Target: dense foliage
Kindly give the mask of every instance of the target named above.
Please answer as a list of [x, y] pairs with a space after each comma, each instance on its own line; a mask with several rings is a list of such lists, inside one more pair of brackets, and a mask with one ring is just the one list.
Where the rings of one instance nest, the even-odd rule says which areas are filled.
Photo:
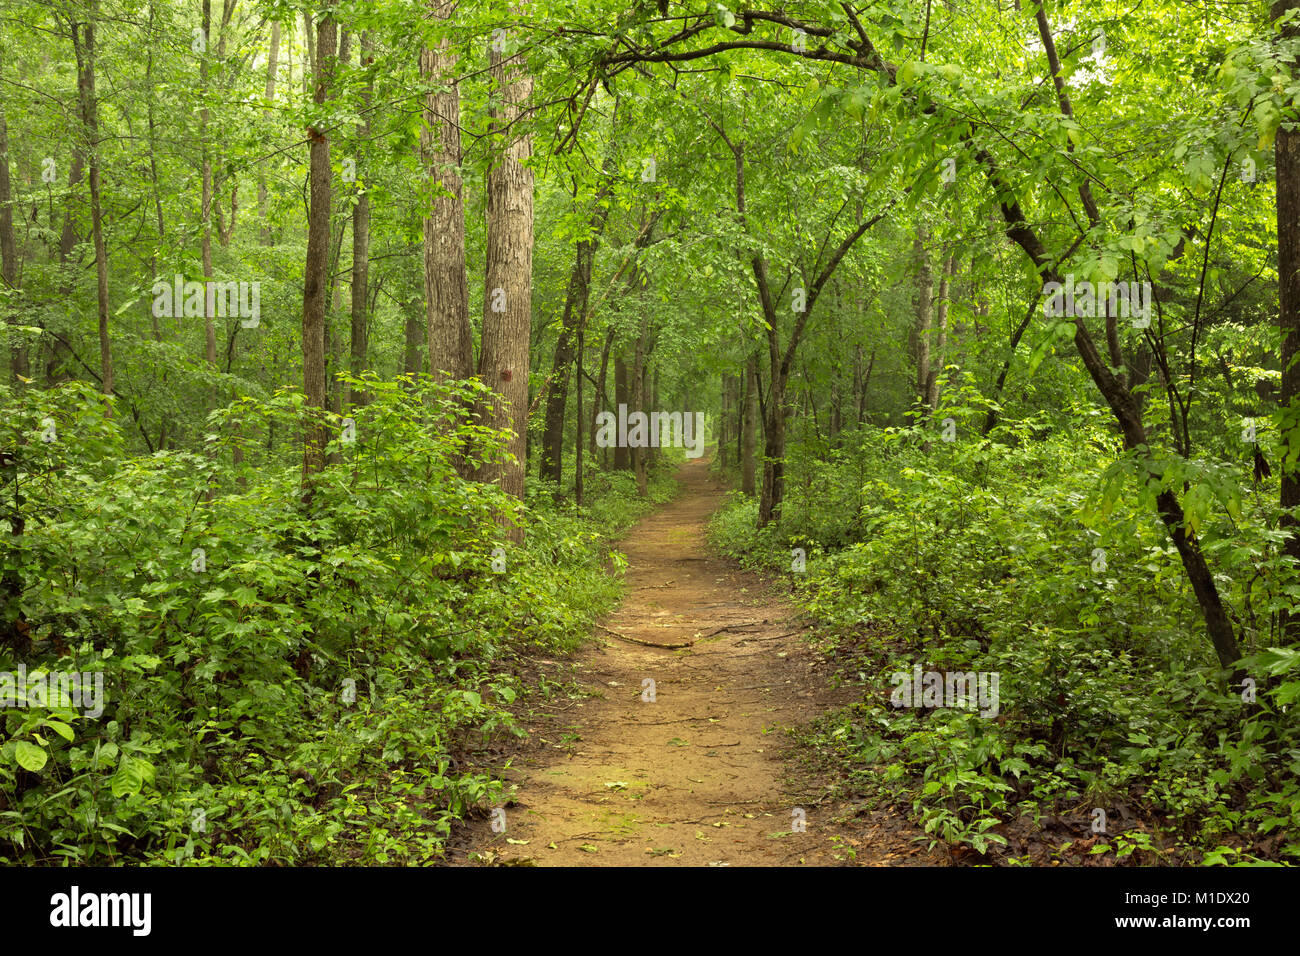
[[[529, 504], [527, 548], [500, 548], [495, 516], [503, 505], [495, 488], [460, 478], [448, 461], [472, 429], [477, 446], [490, 452], [495, 438], [469, 426], [442, 434], [428, 424], [465, 390], [370, 377], [365, 382], [375, 400], [357, 413], [354, 442], [337, 441], [338, 461], [325, 472], [310, 503], [301, 501], [291, 439], [302, 418], [302, 394], [284, 390], [268, 401], [241, 400], [216, 417], [237, 424], [244, 462], [232, 464], [230, 444], [212, 433], [204, 450], [128, 454], [119, 423], [93, 391], [72, 383], [19, 402], [4, 393], [5, 440], [21, 450], [3, 505], [27, 520], [5, 565], [23, 579], [28, 647], [0, 650], [0, 670], [103, 672], [103, 713], [90, 720], [74, 707], [5, 709], [0, 766], [0, 860], [104, 864], [125, 859], [205, 863], [418, 862], [436, 858], [454, 819], [489, 807], [501, 784], [469, 757], [493, 735], [515, 730], [509, 707], [520, 690], [520, 654], [571, 649], [618, 592], [606, 565], [606, 540], [637, 512], [629, 482], [610, 489], [582, 517], [539, 496]], [[55, 441], [41, 441], [46, 418], [56, 422]]]
[[[1258, 676], [1257, 696], [1228, 687], [1198, 629], [1198, 611], [1171, 545], [1147, 503], [1133, 492], [1132, 467], [1107, 431], [1072, 409], [1004, 423], [985, 440], [927, 444], [917, 428], [868, 428], [845, 437], [839, 448], [804, 446], [783, 524], [752, 535], [756, 503], [738, 496], [713, 525], [719, 547], [795, 581], [797, 600], [839, 654], [843, 678], [864, 684], [861, 702], [827, 719], [816, 733], [852, 792], [879, 794], [907, 803], [936, 838], [1005, 853], [1004, 821], [1065, 815], [1090, 823], [1093, 807], [1115, 816], [1118, 804], [1145, 823], [1098, 840], [1089, 851], [1155, 860], [1291, 860], [1300, 855], [1300, 729], [1288, 711], [1300, 697], [1300, 656], [1268, 631], [1272, 612], [1293, 600], [1294, 575], [1279, 555], [1269, 507], [1239, 463], [1213, 476], [1230, 505], [1208, 501], [1194, 519], [1221, 568], [1227, 598], [1252, 637], [1249, 671]], [[993, 720], [964, 709], [901, 709], [891, 705], [892, 676], [921, 669], [1000, 674], [1000, 711]], [[789, 573], [794, 547], [806, 551], [807, 576]], [[961, 418], [984, 414], [980, 407], [954, 406], [943, 411]]]

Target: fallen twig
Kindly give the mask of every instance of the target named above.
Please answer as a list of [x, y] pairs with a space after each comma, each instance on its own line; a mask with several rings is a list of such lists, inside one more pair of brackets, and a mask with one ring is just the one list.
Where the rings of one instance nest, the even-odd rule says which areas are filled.
[[665, 644], [646, 641], [625, 635], [597, 623], [596, 627], [622, 640], [643, 646], [666, 649], [679, 649], [691, 647], [696, 642], [692, 641], [687, 643], [675, 644]]

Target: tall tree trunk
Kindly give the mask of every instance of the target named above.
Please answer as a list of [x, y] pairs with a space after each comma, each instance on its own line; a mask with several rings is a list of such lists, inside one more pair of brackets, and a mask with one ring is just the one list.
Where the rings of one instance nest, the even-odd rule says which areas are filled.
[[[211, 248], [211, 216], [213, 197], [213, 185], [211, 159], [208, 147], [208, 129], [210, 114], [207, 104], [210, 93], [208, 47], [211, 42], [211, 0], [202, 0], [202, 10], [203, 52], [200, 56], [200, 94], [203, 105], [200, 110], [201, 198], [201, 256], [205, 282], [213, 280], [213, 270]], [[206, 296], [204, 312], [206, 357], [209, 364], [215, 368], [218, 364], [214, 317], [211, 298]]]
[[759, 392], [757, 354], [751, 354], [746, 361], [745, 370], [744, 413], [741, 441], [741, 492], [752, 497], [756, 491], [756, 460], [757, 432], [759, 421], [759, 407], [758, 398]]
[[[368, 312], [368, 282], [370, 207], [368, 184], [363, 174], [362, 156], [366, 150], [369, 133], [368, 109], [372, 100], [374, 81], [371, 74], [362, 96], [362, 121], [358, 124], [357, 175], [358, 196], [353, 219], [353, 249], [351, 291], [350, 372], [357, 377], [367, 366], [369, 317]], [[360, 36], [360, 63], [363, 69], [371, 67], [373, 62], [374, 42], [372, 33], [365, 31]], [[348, 399], [349, 405], [363, 405], [369, 400], [364, 391], [350, 385]]]
[[763, 481], [761, 490], [759, 524], [763, 526], [779, 517], [783, 500], [786, 428], [787, 410], [785, 406], [785, 383], [778, 369], [770, 384], [767, 412], [765, 419], [765, 450], [763, 458]]
[[[652, 411], [662, 410], [660, 403], [660, 366], [656, 363], [654, 367], [653, 378], [653, 384], [649, 393], [649, 402], [648, 409]], [[651, 445], [649, 451], [649, 464], [652, 468], [657, 462], [661, 447], [657, 443], [660, 435], [656, 432], [656, 443]]]
[[313, 95], [313, 81], [319, 74], [317, 51], [317, 33], [313, 28], [310, 10], [304, 9], [302, 15], [306, 53], [303, 65], [303, 79], [304, 93], [309, 96]]
[[[18, 270], [17, 247], [14, 230], [11, 186], [9, 168], [9, 139], [3, 99], [0, 99], [0, 278], [7, 293], [13, 296], [18, 287]], [[12, 348], [11, 374], [15, 385], [19, 385], [19, 378], [29, 378], [28, 350], [24, 340], [20, 340]], [[0, 58], [5, 51], [0, 47]], [[4, 65], [0, 63], [0, 76]]]
[[[653, 448], [647, 444], [638, 449], [636, 474], [638, 493], [643, 498], [648, 495], [648, 470], [653, 457]], [[650, 413], [654, 407], [651, 403], [650, 374], [648, 357], [644, 360], [640, 373], [640, 392], [638, 404], [639, 408], [645, 415], [648, 423]], [[648, 428], [647, 441], [651, 437]]]
[[[1300, 415], [1300, 320], [1300, 129], [1288, 129], [1285, 123], [1278, 128], [1275, 140], [1277, 234], [1278, 238], [1279, 318], [1282, 336], [1281, 357], [1282, 374], [1280, 404], [1285, 413]], [[1280, 480], [1281, 529], [1286, 532], [1285, 553], [1296, 569], [1300, 572], [1300, 519], [1292, 510], [1300, 508], [1300, 467], [1287, 464], [1288, 456], [1283, 455]], [[1282, 628], [1289, 643], [1300, 641], [1300, 615], [1287, 611], [1282, 616]], [[1271, 11], [1275, 19], [1290, 10], [1300, 8], [1300, 0], [1276, 0]], [[1280, 39], [1291, 40], [1300, 35], [1300, 17], [1283, 27]], [[1287, 438], [1293, 443], [1300, 424], [1293, 418], [1288, 420]]]
[[834, 378], [831, 392], [829, 414], [828, 437], [834, 445], [842, 429], [842, 416], [841, 405], [842, 401], [840, 381], [842, 374], [842, 368], [837, 364], [834, 370]]
[[731, 439], [732, 423], [732, 414], [735, 406], [739, 404], [736, 394], [737, 388], [737, 377], [724, 373], [721, 377], [721, 404], [719, 428], [718, 451], [719, 467], [725, 471], [728, 466], [728, 447]]
[[[491, 111], [493, 137], [506, 139], [487, 176], [488, 216], [484, 307], [479, 377], [492, 391], [486, 409], [486, 424], [513, 432], [508, 448], [514, 460], [487, 463], [480, 476], [518, 500], [523, 498], [527, 446], [533, 238], [533, 173], [525, 164], [531, 154], [531, 136], [517, 127], [524, 106], [532, 96], [532, 80], [520, 55], [498, 52], [494, 45], [488, 57], [494, 86]], [[513, 526], [506, 529], [510, 540], [522, 542], [523, 527]], [[517, 36], [506, 42], [520, 43]]]
[[925, 400], [926, 404], [931, 411], [937, 410], [940, 396], [940, 376], [944, 368], [949, 310], [949, 298], [955, 257], [949, 252], [943, 262], [936, 306], [933, 333], [932, 358], [926, 379]]
[[916, 261], [916, 293], [915, 322], [911, 344], [915, 373], [914, 397], [916, 403], [926, 404], [931, 366], [930, 355], [930, 336], [933, 317], [933, 278], [929, 261], [929, 253], [925, 245], [925, 233], [920, 230], [914, 241], [914, 257]]
[[[59, 243], [59, 259], [62, 275], [59, 285], [60, 295], [66, 301], [71, 297], [75, 284], [75, 271], [70, 261], [77, 242], [75, 199], [84, 173], [84, 151], [78, 144], [73, 150], [68, 179], [68, 194]], [[72, 330], [67, 329], [64, 334], [49, 334], [50, 350], [45, 370], [47, 386], [52, 386], [73, 377], [71, 363], [72, 351], [65, 336], [70, 335]]]
[[[325, 328], [327, 362], [326, 371], [327, 397], [327, 408], [335, 414], [341, 414], [343, 401], [341, 384], [338, 375], [344, 364], [343, 338], [339, 325], [342, 303], [342, 282], [332, 281], [328, 297], [329, 305], [327, 309]], [[337, 252], [330, 270], [330, 275], [337, 275], [339, 254]], [[341, 248], [343, 237], [343, 226], [341, 222], [339, 232], [339, 245]], [[337, 463], [340, 458], [331, 458], [331, 463]]]
[[[436, 381], [468, 379], [473, 373], [472, 334], [469, 319], [463, 195], [459, 97], [456, 73], [457, 59], [452, 52], [450, 36], [445, 36], [435, 48], [422, 50], [420, 63], [422, 78], [431, 91], [426, 94], [421, 146], [430, 179], [439, 186], [424, 224], [425, 300], [430, 373]], [[454, 0], [428, 0], [432, 15], [451, 29], [455, 10]]]
[[427, 350], [427, 326], [419, 299], [414, 299], [404, 311], [405, 319], [404, 331], [403, 372], [414, 376], [422, 371], [424, 354]]
[[[145, 78], [146, 117], [148, 132], [148, 149], [151, 190], [157, 227], [157, 240], [153, 246], [150, 262], [150, 272], [158, 276], [158, 255], [165, 237], [165, 225], [157, 160], [159, 148], [158, 143], [156, 113], [156, 89], [153, 79], [153, 70], [155, 55], [154, 46], [150, 43], [147, 48]], [[158, 316], [150, 308], [149, 312], [151, 327], [155, 341], [162, 342], [164, 338]], [[157, 10], [157, 4], [151, 2], [149, 6], [148, 30], [152, 36], [155, 29]], [[165, 437], [168, 419], [164, 418], [158, 449], [162, 448], [161, 442]]]
[[[219, 195], [225, 177], [217, 176], [210, 181], [216, 219], [217, 237], [223, 248], [229, 245], [236, 225], [238, 206], [238, 177], [232, 177], [231, 184], [230, 221], [228, 230], [224, 225]], [[224, 62], [228, 28], [236, 8], [238, 0], [222, 0], [222, 15], [215, 50], [215, 61], [220, 64]], [[209, 174], [212, 175], [211, 163], [209, 154]], [[206, 136], [203, 144], [206, 151], [207, 143]]]
[[[585, 282], [582, 273], [586, 242], [580, 240], [576, 253], [577, 260], [570, 276], [560, 328], [553, 356], [551, 373], [546, 386], [546, 397], [539, 478], [556, 482], [555, 496], [557, 500], [562, 499], [563, 443], [568, 381], [575, 354], [576, 327], [581, 320], [581, 310], [585, 309]], [[580, 296], [583, 300], [582, 307], [575, 308]], [[580, 282], [584, 287], [581, 291], [577, 286]]]
[[113, 393], [113, 369], [109, 328], [109, 311], [106, 248], [103, 234], [99, 153], [98, 109], [95, 88], [95, 21], [98, 15], [99, 0], [88, 0], [88, 21], [84, 24], [72, 23], [72, 33], [78, 69], [78, 86], [81, 117], [85, 133], [88, 161], [88, 179], [92, 224], [92, 237], [96, 261], [97, 285], [97, 310], [101, 365], [101, 390], [106, 396]]
[[607, 331], [602, 348], [600, 370], [595, 393], [593, 397], [589, 430], [588, 431], [589, 448], [593, 461], [600, 453], [602, 466], [608, 466], [608, 450], [598, 450], [596, 438], [597, 432], [596, 420], [600, 412], [607, 409], [607, 377], [610, 354], [616, 335], [616, 328], [612, 326]]
[[[233, 176], [232, 183], [230, 221], [228, 230], [222, 227], [219, 201], [216, 208], [218, 236], [223, 248], [229, 245], [236, 225], [238, 186], [238, 176]], [[217, 51], [217, 60], [221, 62], [224, 58], [228, 27], [238, 0], [223, 0], [223, 12]], [[238, 423], [233, 423], [230, 427], [233, 438], [232, 463], [238, 473], [244, 462], [244, 448]], [[228, 340], [226, 364], [226, 372], [231, 373], [234, 357], [235, 341], [241, 326], [236, 322]], [[235, 481], [241, 488], [246, 486], [246, 478], [239, 472]], [[230, 393], [232, 401], [238, 398], [237, 391], [233, 386]], [[204, 311], [210, 315], [214, 310], [210, 304]], [[205, 240], [210, 244], [210, 240], [205, 236]]]
[[[325, 334], [331, 230], [332, 176], [328, 132], [309, 128], [310, 197], [303, 300], [302, 351], [305, 395], [309, 420], [304, 435], [303, 464], [304, 492], [310, 496], [312, 477], [324, 469], [326, 449], [330, 435], [323, 413], [326, 406], [325, 353]], [[316, 40], [313, 101], [322, 107], [331, 96], [337, 29], [333, 16], [323, 14], [316, 26]], [[303, 12], [310, 37], [310, 14]]]
[[856, 419], [859, 426], [865, 421], [868, 390], [874, 366], [876, 351], [873, 347], [865, 371], [858, 377], [857, 365], [860, 365], [861, 351], [859, 347], [855, 364], [855, 385]]
[[[1186, 535], [1183, 511], [1172, 488], [1157, 492], [1157, 511], [1176, 547], [1203, 616], [1211, 642], [1223, 668], [1232, 668], [1240, 655], [1234, 627], [1228, 617], [1198, 538]], [[1126, 450], [1134, 451], [1147, 445], [1148, 437], [1142, 418], [1142, 408], [1128, 383], [1110, 369], [1116, 363], [1103, 358], [1084, 319], [1075, 318], [1074, 344], [1092, 379], [1107, 402], [1122, 433]], [[984, 149], [975, 154], [1001, 198], [1000, 205], [1007, 238], [1019, 246], [1034, 265], [1044, 283], [1061, 281], [1056, 262], [1030, 224], [995, 159]], [[1035, 13], [1063, 115], [1072, 115], [1067, 88], [1063, 79], [1041, 0]], [[1100, 220], [1088, 183], [1079, 185], [1080, 197], [1093, 225]]]
[[734, 444], [734, 451], [731, 458], [737, 468], [743, 468], [743, 438], [747, 409], [749, 381], [746, 367], [742, 362], [741, 369], [741, 374], [735, 377], [734, 388], [735, 406], [732, 410], [733, 418], [731, 429], [731, 444]]
[[[339, 216], [335, 227], [332, 223], [331, 251], [326, 271], [328, 279], [326, 298], [327, 305], [324, 327], [326, 362], [327, 409], [334, 414], [342, 414], [342, 393], [338, 375], [344, 366], [343, 356], [344, 348], [343, 338], [338, 327], [342, 304], [341, 257], [350, 220], [349, 216]], [[349, 65], [350, 43], [350, 30], [341, 26], [337, 28], [338, 40], [333, 62], [336, 77], [338, 69]], [[337, 449], [328, 458], [328, 464], [337, 464], [341, 458]]]
[[[619, 409], [629, 404], [629, 394], [628, 369], [621, 354], [616, 353], [614, 357], [615, 369], [615, 388], [614, 392], [615, 406], [614, 413], [619, 415]], [[627, 446], [621, 442], [616, 442], [614, 446], [613, 466], [615, 470], [628, 470], [630, 466], [630, 460]]]
[[[281, 26], [279, 20], [272, 20], [265, 92], [266, 110], [271, 111], [276, 91], [278, 58]], [[268, 203], [268, 195], [266, 183], [265, 164], [259, 162], [258, 212], [260, 225], [260, 242], [266, 246], [273, 246], [273, 241], [269, 222]]]
[[[285, 75], [285, 84], [291, 95], [295, 84], [295, 63], [294, 56], [295, 40], [297, 32], [297, 18], [291, 15], [285, 22], [284, 52], [286, 64]], [[310, 89], [306, 93], [310, 96]]]
[[[642, 317], [634, 352], [634, 362], [628, 385], [630, 395], [629, 408], [629, 418], [633, 409], [646, 413], [646, 376], [648, 360], [648, 311], [642, 311]], [[646, 470], [647, 446], [644, 444], [630, 449], [631, 467], [634, 474], [639, 496], [644, 497], [647, 493]]]
[[584, 447], [585, 443], [583, 405], [584, 345], [585, 321], [580, 323], [577, 332], [577, 338], [575, 376], [575, 417], [574, 421], [575, 435], [575, 479], [574, 486], [575, 504], [581, 508], [584, 491]]
[[[0, 577], [0, 645], [8, 644], [23, 655], [30, 649], [29, 631], [20, 602], [25, 585], [20, 559], [22, 535], [26, 532], [24, 509], [17, 504], [22, 500], [15, 494], [15, 503], [9, 513], [9, 539], [5, 545], [11, 557]], [[8, 294], [16, 293], [18, 282], [17, 248], [13, 225], [12, 198], [9, 168], [9, 144], [3, 97], [0, 95], [0, 277]], [[13, 346], [11, 371], [14, 387], [20, 387], [20, 379], [29, 377], [27, 346], [21, 341]], [[4, 469], [0, 474], [0, 486], [16, 479], [16, 473]], [[3, 63], [0, 59], [0, 79], [3, 74]], [[25, 444], [25, 439], [19, 436], [18, 443]], [[5, 50], [0, 46], [0, 58]]]

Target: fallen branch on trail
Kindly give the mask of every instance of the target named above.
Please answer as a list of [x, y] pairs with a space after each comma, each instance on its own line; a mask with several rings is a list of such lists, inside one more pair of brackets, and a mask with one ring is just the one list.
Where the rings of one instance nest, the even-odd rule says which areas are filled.
[[690, 647], [695, 643], [694, 641], [678, 644], [665, 644], [646, 641], [626, 635], [608, 628], [602, 625], [596, 624], [596, 627], [622, 640], [632, 643], [644, 646], [666, 649], [680, 649]]

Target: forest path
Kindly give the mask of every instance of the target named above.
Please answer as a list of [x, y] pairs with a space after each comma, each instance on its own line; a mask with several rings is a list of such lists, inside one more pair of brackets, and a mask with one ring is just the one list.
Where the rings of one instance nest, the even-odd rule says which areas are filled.
[[[596, 631], [602, 641], [575, 656], [577, 678], [588, 695], [531, 725], [532, 745], [505, 774], [517, 787], [516, 802], [505, 808], [505, 832], [493, 833], [485, 823], [474, 828], [475, 859], [517, 865], [755, 865], [863, 863], [930, 863], [907, 822], [890, 813], [817, 803], [825, 789], [785, 760], [792, 745], [785, 731], [853, 698], [851, 691], [830, 689], [831, 666], [810, 647], [792, 608], [771, 592], [775, 586], [706, 552], [704, 527], [726, 490], [708, 475], [708, 459], [687, 462], [678, 473], [682, 493], [633, 527], [620, 546], [628, 560], [625, 601]], [[611, 633], [658, 645], [690, 645], [681, 648], [644, 646], [614, 637]], [[795, 833], [801, 811], [807, 829]]]

